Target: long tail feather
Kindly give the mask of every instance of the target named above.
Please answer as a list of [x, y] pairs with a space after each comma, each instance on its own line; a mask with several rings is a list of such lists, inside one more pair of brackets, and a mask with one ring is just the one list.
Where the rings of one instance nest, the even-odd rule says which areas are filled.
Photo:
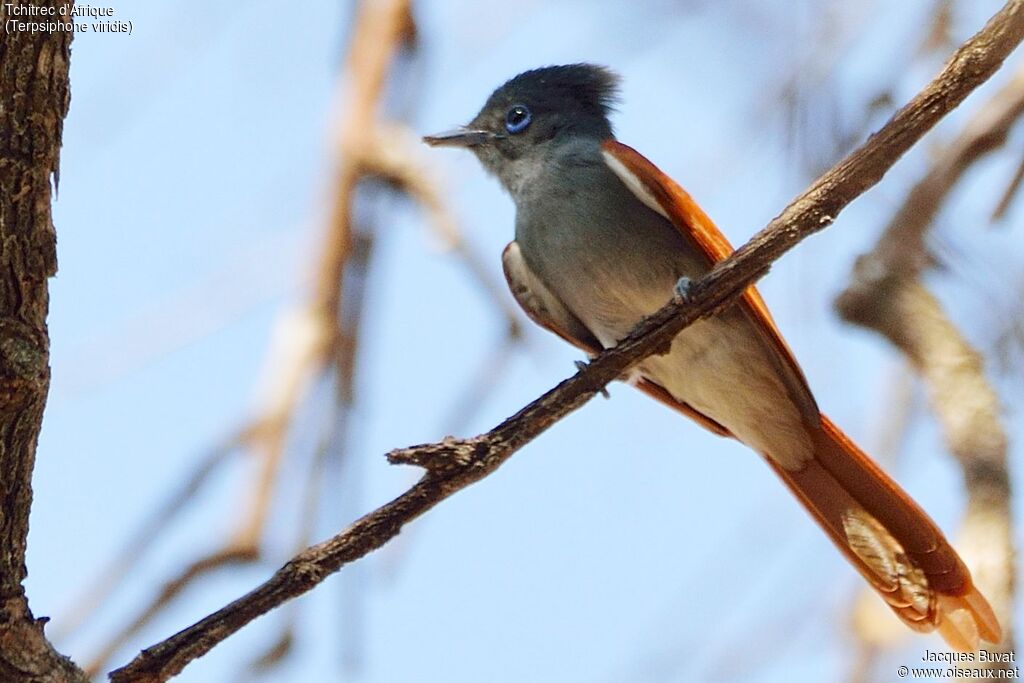
[[848, 559], [910, 628], [923, 632], [937, 630], [951, 647], [959, 651], [973, 651], [979, 648], [979, 638], [997, 644], [1002, 638], [1001, 628], [988, 602], [974, 586], [968, 569], [933, 521], [909, 496], [826, 417], [821, 415], [821, 428], [815, 435], [815, 458], [798, 471], [790, 471], [778, 465], [772, 457], [766, 459]]

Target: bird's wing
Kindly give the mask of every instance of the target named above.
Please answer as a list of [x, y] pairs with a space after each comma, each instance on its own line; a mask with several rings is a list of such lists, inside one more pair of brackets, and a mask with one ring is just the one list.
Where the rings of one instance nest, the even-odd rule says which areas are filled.
[[532, 321], [557, 335], [566, 341], [592, 355], [596, 355], [602, 348], [600, 342], [580, 320], [561, 303], [558, 299], [541, 281], [529, 267], [523, 258], [518, 243], [512, 240], [505, 248], [502, 255], [503, 270], [510, 289], [515, 299]]
[[[734, 250], [728, 240], [684, 189], [633, 148], [612, 139], [604, 142], [602, 147], [606, 163], [639, 200], [670, 221], [680, 234], [694, 245], [707, 259], [709, 267], [729, 256]], [[789, 393], [810, 424], [817, 424], [819, 415], [816, 403], [800, 367], [777, 327], [762, 297], [754, 286], [749, 286], [738, 301], [740, 305], [767, 346], [774, 351], [774, 356]]]
[[[581, 320], [566, 308], [533, 272], [523, 258], [518, 244], [512, 240], [505, 249], [502, 258], [505, 276], [513, 296], [531, 320], [592, 356], [602, 351], [602, 345]], [[696, 410], [686, 403], [677, 400], [662, 386], [646, 378], [638, 378], [634, 383], [637, 388], [666, 405], [682, 413], [715, 434], [722, 436], [731, 436], [730, 432], [717, 422]]]

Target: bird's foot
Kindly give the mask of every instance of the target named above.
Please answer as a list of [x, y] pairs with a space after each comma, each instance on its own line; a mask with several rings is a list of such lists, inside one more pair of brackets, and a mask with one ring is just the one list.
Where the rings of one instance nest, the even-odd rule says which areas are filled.
[[692, 292], [693, 284], [692, 280], [690, 278], [683, 276], [678, 279], [673, 289], [674, 297], [676, 300], [684, 302], [689, 301]]
[[[575, 360], [574, 364], [578, 371], [583, 371], [588, 365], [586, 362], [579, 360]], [[610, 399], [610, 395], [606, 387], [602, 387], [599, 393], [606, 399]]]

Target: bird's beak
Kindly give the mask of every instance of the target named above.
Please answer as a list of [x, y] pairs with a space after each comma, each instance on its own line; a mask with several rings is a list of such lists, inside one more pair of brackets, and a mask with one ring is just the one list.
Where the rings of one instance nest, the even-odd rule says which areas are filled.
[[460, 127], [455, 129], [432, 135], [424, 136], [423, 141], [432, 146], [468, 147], [472, 147], [487, 143], [496, 137], [494, 133], [483, 130], [472, 129], [465, 127]]

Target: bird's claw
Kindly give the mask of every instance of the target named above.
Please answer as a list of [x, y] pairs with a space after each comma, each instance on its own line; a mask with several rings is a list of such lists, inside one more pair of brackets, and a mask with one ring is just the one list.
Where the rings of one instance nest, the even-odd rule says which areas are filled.
[[678, 279], [673, 289], [674, 296], [678, 301], [689, 301], [692, 291], [693, 283], [689, 277], [683, 276]]
[[[575, 360], [574, 364], [578, 371], [583, 371], [588, 365], [586, 362], [579, 360]], [[605, 399], [610, 399], [610, 395], [606, 387], [602, 387], [599, 392]]]

